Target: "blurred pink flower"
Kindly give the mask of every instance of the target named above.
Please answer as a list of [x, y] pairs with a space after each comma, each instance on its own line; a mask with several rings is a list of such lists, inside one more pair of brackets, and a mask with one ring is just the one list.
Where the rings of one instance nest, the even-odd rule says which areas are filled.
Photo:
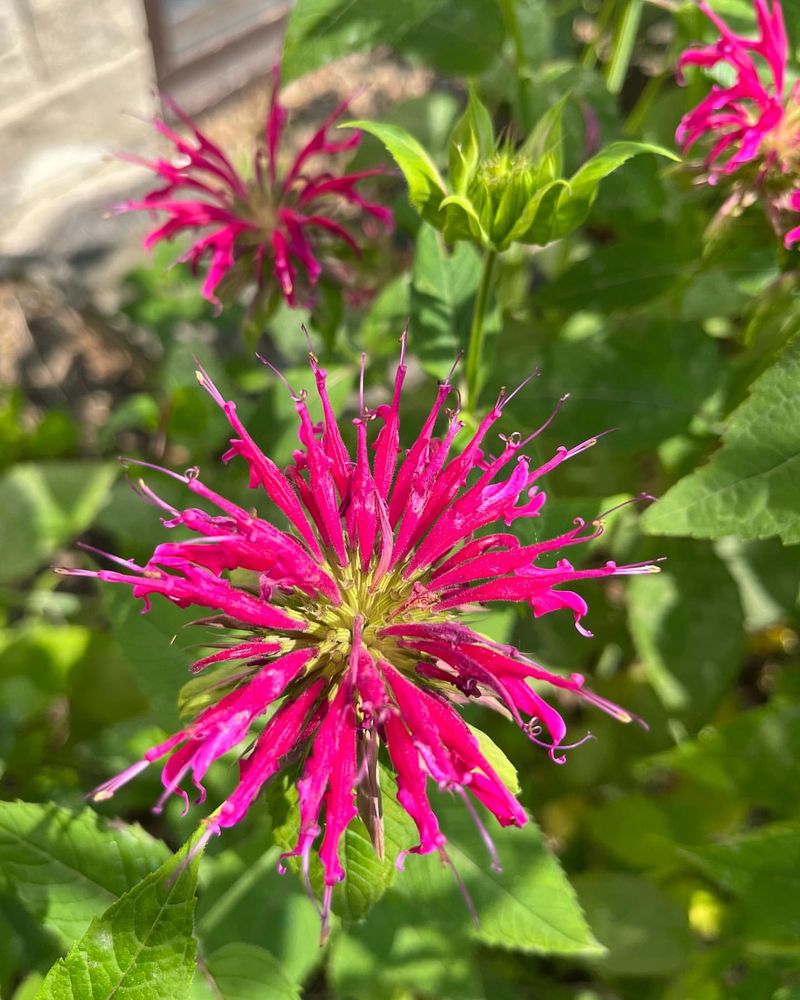
[[278, 98], [279, 71], [275, 69], [270, 107], [262, 139], [254, 153], [252, 178], [245, 179], [218, 145], [212, 142], [171, 98], [162, 98], [167, 107], [187, 128], [193, 138], [181, 137], [161, 119], [154, 119], [155, 128], [175, 146], [174, 158], [150, 160], [128, 154], [123, 157], [148, 168], [165, 182], [141, 199], [129, 200], [115, 207], [118, 212], [139, 210], [166, 215], [166, 221], [150, 232], [144, 241], [147, 248], [182, 234], [202, 231], [182, 257], [196, 274], [204, 257], [210, 261], [201, 292], [219, 307], [216, 291], [221, 281], [236, 270], [242, 284], [252, 280], [261, 291], [271, 272], [286, 302], [291, 306], [312, 304], [311, 293], [323, 270], [317, 249], [338, 240], [357, 253], [360, 248], [349, 229], [330, 215], [345, 203], [374, 217], [389, 230], [394, 223], [390, 209], [366, 199], [356, 190], [360, 181], [383, 172], [378, 168], [350, 174], [331, 172], [330, 164], [314, 166], [318, 156], [332, 156], [357, 148], [362, 134], [353, 130], [346, 138], [335, 140], [328, 133], [347, 108], [347, 102], [341, 103], [300, 150], [283, 176], [278, 173], [279, 146], [288, 115]]
[[[780, 0], [753, 0], [760, 37], [751, 39], [736, 35], [704, 0], [700, 0], [699, 7], [718, 29], [721, 38], [711, 45], [688, 49], [678, 61], [678, 79], [683, 83], [683, 71], [689, 64], [711, 69], [722, 63], [733, 73], [733, 81], [727, 86], [715, 83], [707, 97], [683, 117], [676, 133], [677, 140], [685, 152], [701, 139], [713, 143], [706, 159], [710, 183], [716, 183], [722, 176], [734, 174], [752, 163], [756, 172], [749, 186], [765, 189], [770, 217], [777, 219], [781, 210], [800, 210], [800, 196], [797, 188], [800, 183], [800, 80], [789, 89], [787, 82], [788, 43]], [[784, 240], [787, 247], [800, 239], [800, 226], [785, 234]]]
[[[797, 225], [788, 232], [785, 236], [785, 245], [788, 247], [799, 241], [800, 241], [800, 225]], [[788, 203], [788, 208], [795, 212], [800, 213], [800, 189], [795, 191], [789, 196]]]
[[[505, 826], [526, 824], [526, 814], [456, 710], [473, 699], [511, 719], [556, 762], [564, 763], [566, 721], [539, 691], [543, 682], [629, 723], [633, 716], [587, 689], [582, 675], [557, 676], [515, 649], [474, 631], [466, 617], [490, 602], [524, 602], [536, 617], [566, 608], [582, 635], [587, 604], [570, 586], [589, 579], [657, 571], [651, 564], [576, 569], [565, 557], [543, 566], [539, 560], [600, 536], [603, 524], [578, 521], [566, 533], [528, 545], [496, 525], [538, 516], [547, 498], [538, 485], [546, 473], [596, 444], [592, 438], [570, 448], [561, 446], [538, 468], [523, 452], [534, 435], [502, 437], [498, 455], [484, 452], [486, 438], [514, 394], [501, 396], [460, 450], [452, 445], [466, 425], [445, 404], [458, 397], [449, 378], [442, 383], [418, 437], [405, 452], [400, 450], [400, 399], [407, 370], [401, 353], [391, 401], [368, 412], [363, 403], [355, 420], [355, 454], [346, 446], [326, 390], [326, 371], [310, 356], [324, 419], [314, 423], [303, 393], [292, 393], [299, 421], [299, 448], [284, 471], [263, 453], [202, 368], [198, 380], [224, 412], [234, 432], [224, 462], [238, 456], [248, 463], [251, 489], [260, 489], [289, 522], [283, 530], [209, 489], [194, 470], [174, 476], [215, 514], [196, 508], [174, 509], [140, 481], [141, 494], [167, 512], [164, 526], [188, 529], [195, 539], [161, 543], [144, 566], [111, 556], [122, 569], [62, 571], [128, 585], [146, 606], [156, 593], [179, 605], [209, 608], [214, 617], [202, 620], [228, 631], [229, 638], [191, 667], [194, 674], [213, 666], [220, 671], [207, 688], [215, 700], [192, 722], [93, 793], [97, 801], [108, 797], [151, 762], [165, 758], [161, 804], [174, 792], [189, 800], [182, 784], [189, 774], [203, 802], [203, 779], [212, 762], [244, 743], [236, 788], [206, 820], [200, 843], [240, 822], [267, 781], [299, 760], [299, 839], [289, 855], [300, 856], [308, 884], [310, 857], [316, 841], [323, 874], [323, 930], [327, 922], [333, 886], [345, 877], [339, 850], [343, 833], [359, 811], [380, 844], [380, 809], [366, 815], [359, 803], [380, 801], [376, 773], [379, 744], [384, 744], [396, 776], [399, 802], [418, 827], [418, 844], [408, 846], [412, 853], [446, 852], [446, 840], [429, 801], [428, 782], [461, 795], [497, 864], [492, 842], [467, 792]], [[367, 430], [372, 422], [381, 425], [370, 447]], [[229, 570], [241, 571], [236, 584], [225, 578]]]

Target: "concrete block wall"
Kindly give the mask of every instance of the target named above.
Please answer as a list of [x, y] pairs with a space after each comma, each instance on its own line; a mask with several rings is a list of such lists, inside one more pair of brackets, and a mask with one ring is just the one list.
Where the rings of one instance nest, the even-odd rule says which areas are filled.
[[144, 121], [155, 112], [155, 77], [142, 0], [0, 0], [0, 205], [5, 223], [0, 228], [0, 254], [35, 253], [47, 249], [54, 229], [80, 201], [112, 199], [141, 172], [114, 159], [113, 154], [120, 150], [145, 151], [153, 137]]

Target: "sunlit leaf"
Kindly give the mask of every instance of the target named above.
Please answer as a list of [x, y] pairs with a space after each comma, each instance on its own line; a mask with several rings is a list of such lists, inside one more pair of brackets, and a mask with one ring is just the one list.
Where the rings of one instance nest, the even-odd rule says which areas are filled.
[[448, 251], [437, 231], [430, 227], [423, 225], [418, 238], [412, 273], [411, 298], [411, 328], [412, 344], [426, 369], [438, 378], [443, 378], [451, 368], [459, 350], [466, 342], [473, 297], [478, 285], [481, 266], [479, 254], [469, 243], [460, 243]]
[[398, 126], [389, 124], [364, 121], [353, 121], [345, 123], [348, 127], [358, 128], [373, 135], [382, 142], [401, 170], [408, 185], [409, 200], [425, 221], [440, 228], [443, 223], [443, 218], [439, 209], [441, 201], [447, 194], [445, 186], [434, 164], [425, 150], [413, 136]]
[[671, 160], [679, 159], [675, 153], [663, 147], [647, 143], [628, 141], [613, 142], [602, 149], [584, 164], [579, 169], [569, 180], [569, 191], [564, 193], [559, 201], [551, 238], [559, 238], [577, 228], [586, 218], [597, 195], [600, 181], [616, 170], [632, 157], [646, 153], [663, 156]]
[[474, 88], [470, 88], [468, 99], [468, 103], [463, 115], [455, 124], [448, 143], [449, 179], [452, 190], [457, 194], [465, 194], [467, 180], [482, 156], [488, 155], [494, 142], [493, 127], [488, 110], [480, 100]]
[[37, 1000], [124, 1000], [183, 1000], [187, 995], [194, 974], [196, 943], [192, 934], [197, 862], [187, 865], [172, 857], [131, 889], [99, 917], [94, 919], [85, 934], [49, 972], [37, 996]]
[[473, 903], [479, 919], [479, 926], [474, 926], [452, 870], [442, 864], [438, 856], [409, 857], [396, 888], [435, 923], [443, 922], [487, 945], [536, 954], [569, 955], [602, 954], [602, 948], [593, 937], [576, 897], [558, 861], [546, 845], [542, 834], [532, 820], [523, 828], [499, 828], [490, 816], [484, 817], [503, 867], [502, 872], [493, 871], [487, 850], [464, 803], [442, 797], [433, 801], [443, 832], [448, 838], [447, 851]]
[[4, 512], [0, 524], [0, 550], [4, 554], [0, 563], [0, 583], [6, 583], [32, 572], [49, 559], [59, 546], [74, 539], [89, 526], [103, 505], [107, 502], [110, 488], [119, 471], [115, 464], [77, 461], [58, 461], [54, 462], [17, 464], [0, 478], [0, 508]]
[[579, 876], [576, 881], [579, 897], [597, 937], [609, 952], [597, 962], [607, 973], [626, 976], [662, 975], [682, 969], [691, 955], [693, 943], [685, 910], [651, 882], [638, 876], [599, 872]]
[[761, 806], [773, 810], [776, 815], [794, 815], [797, 811], [797, 799], [795, 793], [797, 763], [800, 758], [800, 705], [775, 703], [753, 708], [738, 715], [724, 725], [706, 728], [697, 739], [684, 742], [672, 749], [638, 765], [645, 774], [676, 773], [688, 782], [745, 800], [752, 806]]
[[774, 363], [753, 385], [750, 396], [731, 416], [719, 450], [713, 454], [709, 462], [680, 481], [646, 513], [642, 523], [645, 529], [654, 534], [715, 538], [730, 534], [750, 539], [779, 536], [786, 545], [800, 542], [800, 506], [797, 501], [800, 491], [800, 395], [796, 389], [800, 380], [800, 338], [794, 338]]
[[703, 723], [740, 669], [743, 650], [743, 617], [737, 586], [726, 567], [709, 546], [694, 542], [663, 544], [659, 552], [667, 558], [658, 577], [633, 577], [628, 592], [629, 615], [633, 637], [650, 681], [666, 707], [694, 724]]
[[483, 72], [498, 58], [504, 34], [499, 7], [481, 0], [409, 0], [401, 4], [388, 0], [300, 0], [293, 5], [284, 41], [283, 68], [286, 79], [291, 79], [327, 65], [344, 52], [357, 52], [379, 45], [387, 45], [404, 54], [411, 55], [443, 73], [471, 75]]
[[699, 870], [737, 898], [735, 918], [737, 932], [745, 937], [749, 943], [761, 943], [762, 947], [796, 947], [800, 932], [800, 910], [797, 905], [800, 888], [800, 823], [766, 826], [719, 843], [680, 852]]
[[19, 898], [43, 926], [56, 932], [65, 943], [71, 943], [84, 932], [90, 920], [162, 863], [169, 854], [167, 847], [136, 825], [111, 824], [88, 809], [77, 815], [55, 805], [4, 801], [0, 806], [0, 872], [14, 887]]
[[264, 824], [256, 824], [252, 832], [228, 845], [218, 854], [205, 856], [203, 862], [204, 882], [197, 913], [197, 935], [204, 952], [214, 953], [233, 941], [268, 947], [271, 954], [278, 962], [285, 976], [292, 981], [301, 981], [322, 958], [323, 953], [319, 948], [319, 916], [300, 880], [279, 874], [277, 867], [280, 850], [271, 844], [272, 836]]
[[289, 981], [272, 955], [264, 949], [251, 944], [233, 942], [218, 949], [203, 960], [195, 978], [192, 991], [192, 1000], [274, 1000], [299, 1000], [300, 994], [298, 985]]

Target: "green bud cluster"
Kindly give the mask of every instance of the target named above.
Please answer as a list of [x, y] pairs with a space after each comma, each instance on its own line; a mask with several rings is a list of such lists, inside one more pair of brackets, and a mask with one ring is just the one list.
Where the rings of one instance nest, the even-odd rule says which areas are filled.
[[467, 189], [466, 196], [471, 203], [481, 223], [481, 229], [495, 249], [504, 249], [514, 239], [524, 235], [517, 224], [536, 195], [541, 171], [525, 154], [516, 154], [506, 149], [497, 152], [478, 163]]
[[455, 126], [448, 144], [449, 178], [445, 182], [432, 158], [414, 137], [396, 125], [359, 121], [345, 123], [371, 133], [381, 140], [407, 179], [410, 202], [424, 220], [441, 232], [447, 242], [469, 241], [490, 252], [502, 252], [514, 243], [543, 246], [574, 231], [586, 220], [602, 180], [633, 156], [647, 152], [678, 159], [670, 150], [640, 142], [615, 142], [597, 152], [569, 178], [563, 177], [563, 142], [561, 119], [567, 98], [562, 99], [545, 114], [518, 149], [508, 139], [497, 139], [489, 112], [472, 90], [464, 113]]

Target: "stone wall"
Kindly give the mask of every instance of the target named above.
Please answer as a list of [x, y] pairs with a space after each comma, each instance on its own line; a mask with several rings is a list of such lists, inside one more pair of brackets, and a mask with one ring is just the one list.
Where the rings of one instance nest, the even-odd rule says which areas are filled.
[[142, 0], [1, 0], [0, 5], [0, 173], [0, 205], [5, 223], [0, 228], [0, 254], [36, 253], [50, 249], [76, 204], [90, 200], [101, 206], [104, 198], [113, 199], [139, 171], [113, 158], [118, 150], [142, 150], [152, 141], [151, 130], [141, 121], [151, 116], [155, 107], [154, 71]]

